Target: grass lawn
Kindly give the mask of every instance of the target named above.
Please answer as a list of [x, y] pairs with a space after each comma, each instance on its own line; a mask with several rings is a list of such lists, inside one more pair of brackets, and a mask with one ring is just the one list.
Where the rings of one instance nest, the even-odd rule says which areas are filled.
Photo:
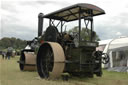
[[0, 85], [128, 85], [128, 73], [123, 73], [113, 72], [109, 72], [105, 70], [103, 72], [103, 76], [101, 77], [96, 77], [96, 76], [93, 78], [78, 78], [74, 77], [69, 79], [69, 81], [64, 81], [60, 79], [61, 80], [50, 80], [40, 79], [37, 73], [38, 72], [24, 72], [20, 71], [19, 66], [20, 65], [16, 62], [19, 60], [19, 57], [11, 58], [11, 60], [3, 60], [0, 55]]

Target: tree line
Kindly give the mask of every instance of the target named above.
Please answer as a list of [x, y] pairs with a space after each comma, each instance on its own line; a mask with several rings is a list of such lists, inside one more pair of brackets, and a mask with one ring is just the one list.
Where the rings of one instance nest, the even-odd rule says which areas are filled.
[[11, 38], [5, 37], [1, 39], [0, 42], [0, 49], [7, 49], [8, 47], [12, 47], [14, 49], [18, 50], [23, 49], [26, 45], [27, 40], [26, 42], [26, 40], [22, 40], [18, 38], [13, 37]]

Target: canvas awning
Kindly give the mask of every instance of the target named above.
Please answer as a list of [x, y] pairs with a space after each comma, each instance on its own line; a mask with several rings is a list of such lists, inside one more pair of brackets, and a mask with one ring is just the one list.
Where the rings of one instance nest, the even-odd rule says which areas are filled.
[[125, 72], [127, 72], [128, 70], [128, 37], [122, 37], [124, 38], [120, 38], [114, 39], [108, 43], [104, 50], [104, 53], [107, 53], [109, 56], [110, 60], [108, 64], [104, 66], [107, 67], [109, 71]]
[[122, 38], [114, 39], [107, 44], [104, 50], [104, 53], [108, 53], [108, 51], [115, 50], [119, 50], [120, 49], [125, 50], [123, 49], [128, 49], [127, 46], [128, 48], [128, 37], [126, 37]]

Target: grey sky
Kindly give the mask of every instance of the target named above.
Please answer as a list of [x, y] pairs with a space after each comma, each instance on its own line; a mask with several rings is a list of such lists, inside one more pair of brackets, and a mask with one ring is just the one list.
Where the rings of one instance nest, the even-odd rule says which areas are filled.
[[[73, 4], [80, 3], [88, 3], [96, 5], [100, 7], [105, 10], [106, 14], [104, 15], [95, 17], [94, 20], [95, 30], [101, 39], [105, 40], [106, 39], [115, 38], [119, 36], [128, 36], [128, 1], [126, 0], [11, 0], [2, 0], [0, 6], [1, 4], [0, 13], [0, 38], [3, 37], [15, 37], [27, 40], [31, 40], [35, 37], [37, 36], [37, 30], [38, 26], [37, 22], [38, 18], [38, 13], [42, 12], [45, 14], [52, 12], [58, 9], [60, 9]], [[44, 28], [46, 28], [47, 27], [47, 23], [45, 23]]]

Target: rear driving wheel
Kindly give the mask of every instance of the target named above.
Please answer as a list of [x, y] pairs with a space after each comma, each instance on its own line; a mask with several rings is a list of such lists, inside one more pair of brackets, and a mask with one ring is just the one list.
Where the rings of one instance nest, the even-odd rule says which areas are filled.
[[49, 76], [50, 71], [51, 72], [53, 68], [53, 64], [54, 58], [53, 57], [53, 53], [50, 47], [47, 47], [46, 52], [45, 51], [44, 56], [42, 53], [41, 57], [42, 55], [40, 63], [41, 67], [41, 71], [43, 75], [43, 76], [40, 77], [44, 78], [48, 78]]
[[56, 78], [60, 77], [62, 72], [63, 72], [65, 64], [64, 62], [65, 60], [64, 53], [62, 48], [58, 43], [48, 42], [47, 43], [43, 43], [40, 47], [37, 55], [37, 69], [38, 73], [41, 78]]

